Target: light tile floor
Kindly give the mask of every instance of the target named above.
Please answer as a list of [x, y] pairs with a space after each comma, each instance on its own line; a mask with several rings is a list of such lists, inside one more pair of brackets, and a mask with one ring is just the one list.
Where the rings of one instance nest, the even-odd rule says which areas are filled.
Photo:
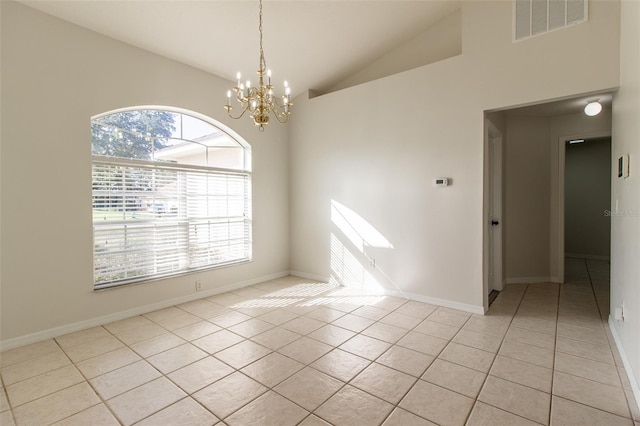
[[4, 425], [172, 425], [176, 424], [229, 425], [474, 425], [630, 425], [640, 426], [640, 418], [621, 362], [604, 321], [608, 314], [608, 263], [567, 260], [567, 284], [510, 285], [497, 298], [486, 317], [392, 297], [372, 296], [350, 289], [288, 277], [168, 308], [1, 353], [0, 424]]

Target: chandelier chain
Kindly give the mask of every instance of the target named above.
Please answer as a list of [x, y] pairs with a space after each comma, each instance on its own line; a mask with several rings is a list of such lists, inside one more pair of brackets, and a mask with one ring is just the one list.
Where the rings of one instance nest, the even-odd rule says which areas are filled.
[[[253, 86], [249, 80], [246, 81], [246, 86], [241, 80], [241, 74], [237, 73], [237, 85], [227, 92], [227, 102], [224, 107], [227, 111], [229, 116], [234, 119], [239, 119], [248, 112], [256, 125], [261, 132], [269, 122], [270, 114], [279, 122], [284, 123], [288, 120], [292, 105], [290, 91], [287, 81], [284, 81], [285, 94], [281, 96], [276, 96], [271, 81], [271, 70], [266, 70], [266, 62], [264, 54], [263, 41], [263, 1], [259, 0], [259, 55], [258, 84]], [[233, 107], [231, 104], [232, 92], [235, 93], [235, 100], [240, 104], [240, 110], [238, 115], [232, 114]]]
[[264, 57], [263, 44], [263, 9], [262, 0], [259, 0], [259, 38], [260, 60], [260, 70], [266, 70], [266, 62]]

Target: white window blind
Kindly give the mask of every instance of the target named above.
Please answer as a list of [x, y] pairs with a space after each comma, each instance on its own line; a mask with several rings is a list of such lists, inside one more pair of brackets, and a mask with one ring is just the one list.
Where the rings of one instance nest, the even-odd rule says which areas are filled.
[[209, 267], [226, 265], [251, 260], [251, 189], [250, 174], [246, 172], [180, 164], [167, 164], [151, 161], [93, 156], [93, 168], [94, 288], [104, 288], [148, 279], [168, 276]]

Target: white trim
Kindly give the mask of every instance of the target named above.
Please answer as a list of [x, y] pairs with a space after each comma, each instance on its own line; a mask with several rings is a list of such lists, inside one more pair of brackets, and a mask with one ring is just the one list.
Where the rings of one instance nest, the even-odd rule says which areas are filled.
[[331, 278], [332, 277], [313, 274], [311, 274], [299, 271], [290, 270], [289, 275], [321, 282], [325, 283], [330, 282]]
[[544, 276], [540, 277], [515, 277], [507, 278], [506, 281], [507, 284], [521, 284], [540, 283], [544, 283], [549, 282], [558, 283], [560, 282], [558, 277]]
[[610, 257], [608, 256], [593, 255], [583, 254], [565, 253], [565, 257], [570, 258], [580, 259], [595, 260], [610, 261]]
[[[483, 238], [487, 239], [483, 247], [485, 258], [482, 265], [487, 269], [483, 275], [483, 295], [485, 311], [488, 307], [488, 300], [491, 290], [502, 291], [504, 284], [503, 225], [504, 213], [503, 187], [504, 161], [504, 140], [503, 135], [500, 131], [490, 120], [485, 118], [485, 128], [484, 169], [483, 212], [485, 219], [485, 224], [483, 230]], [[490, 223], [495, 220], [501, 223], [495, 227]], [[490, 270], [493, 270], [494, 279], [492, 284], [491, 279]], [[484, 282], [486, 274], [486, 287]], [[493, 149], [496, 144], [498, 149]]]
[[220, 287], [183, 296], [148, 305], [138, 307], [116, 313], [90, 319], [60, 326], [18, 337], [0, 341], [0, 351], [11, 349], [26, 345], [57, 337], [70, 333], [105, 324], [180, 304], [230, 291], [279, 278], [289, 275], [289, 270], [280, 272]]
[[[457, 302], [449, 300], [430, 297], [419, 294], [409, 293], [404, 293], [407, 299], [458, 310], [459, 310], [475, 314], [484, 315], [485, 311], [484, 306], [480, 305], [474, 305]], [[386, 295], [404, 298], [399, 291], [390, 289], [384, 289], [384, 294]]]
[[[402, 292], [395, 289], [383, 288], [380, 294], [406, 299], [459, 310], [476, 314], [484, 315], [485, 311], [484, 306], [466, 304], [448, 300], [430, 297], [419, 294]], [[335, 282], [342, 286], [344, 286], [339, 280], [328, 277], [291, 270], [289, 275], [291, 275], [323, 282]]]
[[[482, 235], [483, 240], [482, 247], [482, 296], [483, 310], [487, 312], [489, 305], [489, 299], [490, 287], [494, 287], [490, 281], [490, 272], [493, 268], [495, 278], [503, 288], [505, 283], [504, 274], [504, 248], [503, 233], [500, 224], [499, 232], [492, 230], [491, 221], [496, 219], [502, 223], [504, 217], [503, 182], [505, 177], [501, 176], [499, 188], [501, 200], [497, 217], [491, 217], [491, 213], [496, 214], [495, 207], [492, 203], [491, 192], [495, 193], [496, 189], [493, 184], [495, 169], [495, 158], [491, 144], [498, 140], [501, 148], [500, 157], [500, 172], [504, 174], [504, 151], [504, 136], [496, 126], [488, 118], [485, 110], [483, 153], [483, 207], [482, 216], [483, 220]], [[495, 251], [499, 251], [499, 259], [494, 259]], [[500, 246], [499, 250], [493, 250], [497, 242]], [[499, 240], [496, 240], [496, 234], [499, 234]], [[494, 244], [490, 244], [492, 240]]]
[[635, 376], [631, 365], [625, 351], [619, 335], [614, 325], [613, 320], [611, 316], [609, 316], [608, 321], [609, 328], [613, 337], [625, 370], [627, 374], [637, 406], [640, 407], [640, 384]]

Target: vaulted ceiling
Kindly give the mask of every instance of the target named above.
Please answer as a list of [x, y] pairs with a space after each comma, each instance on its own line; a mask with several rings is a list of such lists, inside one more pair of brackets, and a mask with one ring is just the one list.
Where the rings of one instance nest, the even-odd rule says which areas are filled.
[[[292, 87], [294, 96], [309, 89], [322, 91], [358, 71], [371, 62], [424, 31], [460, 7], [459, 0], [370, 1], [356, 0], [291, 0], [287, 1], [263, 0], [264, 48], [268, 67], [272, 69], [274, 85], [286, 79]], [[21, 3], [86, 28], [121, 41], [232, 80], [239, 70], [247, 78], [254, 80], [258, 65], [258, 0], [135, 0], [124, 1], [104, 0], [21, 0]]]

